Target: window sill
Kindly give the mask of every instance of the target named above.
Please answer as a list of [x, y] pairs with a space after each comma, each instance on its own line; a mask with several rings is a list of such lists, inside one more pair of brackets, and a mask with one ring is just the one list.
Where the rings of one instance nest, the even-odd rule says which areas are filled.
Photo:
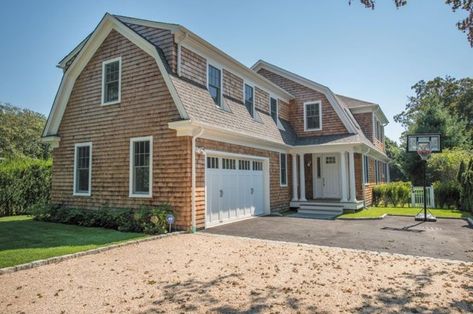
[[129, 198], [152, 198], [152, 195], [148, 194], [129, 194]]
[[73, 196], [75, 196], [90, 197], [91, 195], [91, 193], [89, 192], [87, 193], [75, 192], [74, 191]]
[[284, 187], [284, 188], [289, 186], [286, 184], [284, 185], [280, 184], [280, 187]]
[[117, 105], [120, 104], [121, 100], [116, 101], [104, 103], [101, 103], [101, 107], [102, 106]]
[[314, 131], [321, 131], [322, 129], [323, 128], [319, 128], [315, 129], [305, 129], [303, 130], [307, 132]]

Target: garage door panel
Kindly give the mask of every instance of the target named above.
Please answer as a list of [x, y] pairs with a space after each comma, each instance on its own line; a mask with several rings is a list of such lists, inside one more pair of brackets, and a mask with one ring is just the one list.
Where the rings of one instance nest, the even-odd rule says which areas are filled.
[[[262, 161], [257, 161], [260, 166], [256, 171], [254, 167], [254, 160], [247, 158], [241, 159], [228, 157], [215, 157], [209, 156], [209, 158], [218, 158], [218, 162], [207, 162], [206, 176], [207, 200], [207, 211], [206, 220], [208, 225], [212, 225], [264, 213], [264, 178], [262, 168]], [[229, 162], [230, 158], [236, 162]], [[210, 170], [209, 165], [212, 167]]]

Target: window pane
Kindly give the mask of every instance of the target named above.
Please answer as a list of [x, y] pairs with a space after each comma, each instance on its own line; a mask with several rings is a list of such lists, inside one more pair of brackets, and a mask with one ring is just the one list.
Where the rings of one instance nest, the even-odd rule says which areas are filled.
[[105, 65], [104, 84], [104, 102], [108, 102], [117, 101], [119, 97], [119, 80], [120, 66], [119, 61], [115, 61]]
[[216, 105], [221, 106], [221, 71], [211, 65], [209, 65], [208, 72], [208, 88], [211, 95], [211, 96], [216, 104]]
[[287, 170], [286, 161], [286, 154], [280, 154], [280, 181], [282, 185], [286, 185], [286, 168]]
[[138, 194], [141, 193], [149, 193], [150, 169], [150, 141], [140, 141], [138, 142], [134, 142], [133, 163], [134, 172], [133, 181], [133, 192]]
[[89, 180], [90, 158], [90, 146], [82, 146], [77, 148], [76, 171], [76, 192], [89, 192]]
[[254, 101], [254, 97], [253, 92], [254, 94], [253, 87], [249, 86], [250, 85], [245, 84], [245, 105], [247, 108], [247, 109], [252, 117], [254, 116], [254, 110], [253, 105]]
[[271, 115], [274, 121], [277, 122], [277, 100], [275, 98], [271, 98], [270, 100], [271, 104]]

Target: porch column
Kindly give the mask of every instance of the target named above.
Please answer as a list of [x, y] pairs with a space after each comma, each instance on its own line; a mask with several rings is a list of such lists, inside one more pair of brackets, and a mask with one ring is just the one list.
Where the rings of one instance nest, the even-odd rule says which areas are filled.
[[348, 199], [348, 180], [346, 162], [346, 153], [347, 152], [343, 151], [339, 154], [341, 155], [340, 160], [341, 181], [341, 202], [346, 202]]
[[302, 201], [306, 201], [305, 192], [305, 169], [304, 154], [301, 154], [299, 155], [300, 159], [300, 199], [298, 200]]
[[292, 201], [298, 201], [298, 195], [297, 176], [297, 154], [293, 153], [292, 154]]
[[350, 151], [349, 154], [349, 188], [350, 194], [349, 201], [351, 202], [355, 202], [356, 200], [356, 191], [355, 174], [354, 155], [354, 151]]

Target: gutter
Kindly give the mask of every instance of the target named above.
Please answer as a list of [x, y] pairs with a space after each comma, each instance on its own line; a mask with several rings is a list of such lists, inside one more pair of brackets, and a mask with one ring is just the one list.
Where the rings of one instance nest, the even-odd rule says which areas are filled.
[[204, 128], [200, 127], [199, 131], [196, 135], [192, 136], [192, 184], [191, 201], [192, 221], [191, 232], [194, 233], [196, 232], [196, 139], [200, 137], [203, 133], [204, 132]]

